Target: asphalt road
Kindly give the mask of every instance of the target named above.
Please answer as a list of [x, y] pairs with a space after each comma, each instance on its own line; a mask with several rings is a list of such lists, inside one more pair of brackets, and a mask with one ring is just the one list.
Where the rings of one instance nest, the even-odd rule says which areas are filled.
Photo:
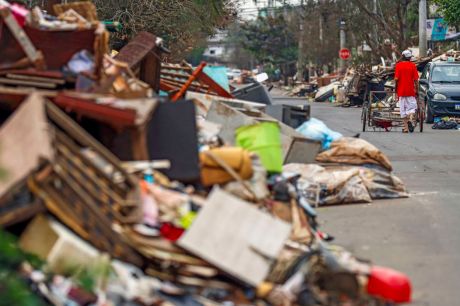
[[[361, 138], [368, 140], [388, 155], [393, 164], [395, 173], [406, 183], [411, 195], [409, 199], [378, 201], [368, 205], [364, 204], [325, 207], [319, 209], [319, 215], [323, 230], [336, 237], [335, 242], [351, 250], [359, 257], [371, 259], [374, 263], [394, 268], [409, 275], [413, 285], [413, 305], [460, 306], [460, 130], [440, 131], [432, 129], [426, 125], [424, 133], [402, 134], [400, 130], [389, 132], [371, 132], [361, 133]], [[312, 116], [322, 120], [330, 127], [348, 136], [361, 132], [360, 115], [362, 109], [335, 107], [328, 103], [312, 103]]]

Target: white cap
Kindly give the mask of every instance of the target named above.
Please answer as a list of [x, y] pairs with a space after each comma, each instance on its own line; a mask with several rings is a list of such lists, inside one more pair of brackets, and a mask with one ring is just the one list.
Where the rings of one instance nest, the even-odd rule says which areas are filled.
[[412, 51], [408, 49], [402, 52], [402, 56], [409, 59], [410, 58], [412, 58]]

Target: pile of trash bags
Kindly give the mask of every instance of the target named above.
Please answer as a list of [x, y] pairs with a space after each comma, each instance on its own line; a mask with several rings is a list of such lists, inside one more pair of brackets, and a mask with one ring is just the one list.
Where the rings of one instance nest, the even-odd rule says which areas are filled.
[[448, 118], [441, 118], [434, 123], [432, 127], [432, 129], [448, 130], [453, 129], [458, 129], [458, 124], [456, 121], [450, 120], [450, 118], [446, 117]]

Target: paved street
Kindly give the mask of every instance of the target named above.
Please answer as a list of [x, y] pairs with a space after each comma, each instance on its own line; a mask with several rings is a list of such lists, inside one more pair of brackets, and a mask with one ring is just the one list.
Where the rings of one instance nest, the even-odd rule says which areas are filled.
[[[407, 199], [375, 202], [369, 205], [350, 205], [321, 208], [319, 212], [323, 230], [335, 235], [337, 243], [348, 248], [360, 257], [371, 259], [376, 263], [395, 268], [408, 274], [412, 278], [414, 289], [414, 305], [433, 305], [451, 306], [460, 305], [460, 200], [460, 131], [442, 131], [432, 130], [430, 125], [424, 133], [404, 134], [400, 132], [362, 132], [361, 137], [369, 141], [385, 152], [393, 162], [395, 173], [404, 180], [411, 194], [411, 198]], [[332, 128], [348, 136], [354, 135], [361, 131], [360, 118], [361, 109], [335, 107], [327, 103], [312, 103], [312, 116], [324, 121]]]

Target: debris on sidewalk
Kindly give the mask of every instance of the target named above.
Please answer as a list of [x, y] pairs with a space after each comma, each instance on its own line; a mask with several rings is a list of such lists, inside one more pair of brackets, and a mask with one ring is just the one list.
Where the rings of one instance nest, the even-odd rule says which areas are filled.
[[[391, 173], [392, 167], [387, 157], [375, 147], [363, 140], [344, 137], [298, 109], [297, 124], [286, 124], [290, 119], [268, 116], [269, 103], [255, 103], [250, 96], [261, 89], [258, 83], [240, 91], [223, 84], [204, 62], [198, 65], [162, 63], [160, 54], [165, 51], [160, 39], [151, 33], [140, 32], [113, 57], [109, 56], [108, 33], [98, 19], [95, 6], [90, 2], [72, 2], [55, 6], [55, 16], [51, 17], [38, 8], [31, 10], [14, 8], [6, 1], [0, 0], [0, 45], [8, 48], [0, 48], [0, 214], [0, 246], [12, 252], [1, 252], [0, 257], [16, 254], [16, 260], [6, 274], [0, 264], [0, 277], [14, 275], [32, 297], [48, 305], [325, 305], [372, 305], [410, 302], [411, 295], [409, 278], [395, 271], [377, 267], [330, 243], [332, 238], [319, 228], [319, 216], [314, 206], [362, 202], [407, 196], [403, 183]], [[317, 80], [324, 85], [336, 77]], [[402, 286], [392, 288], [395, 280]]]
[[324, 102], [333, 97], [335, 93], [338, 89], [338, 87], [340, 84], [340, 82], [334, 82], [330, 84], [319, 88], [318, 91], [315, 96], [315, 101], [318, 102]]
[[389, 171], [393, 170], [391, 163], [387, 156], [373, 145], [363, 139], [346, 137], [343, 137], [331, 143], [331, 147], [329, 150], [322, 152], [317, 156], [316, 161], [323, 163], [333, 163], [353, 165], [357, 165], [372, 164], [380, 166]]
[[457, 120], [447, 117], [445, 118], [440, 118], [440, 120], [434, 123], [432, 127], [432, 129], [438, 129], [445, 130], [456, 129], [458, 128], [458, 124]]
[[409, 197], [404, 185], [401, 180], [389, 171], [381, 167], [369, 165], [359, 166], [341, 166], [324, 164], [322, 166], [311, 164], [290, 164], [283, 167], [283, 171], [297, 175], [299, 175], [298, 188], [303, 191], [311, 205], [317, 206], [322, 205], [347, 204], [354, 203], [370, 203], [372, 200], [402, 198]]

